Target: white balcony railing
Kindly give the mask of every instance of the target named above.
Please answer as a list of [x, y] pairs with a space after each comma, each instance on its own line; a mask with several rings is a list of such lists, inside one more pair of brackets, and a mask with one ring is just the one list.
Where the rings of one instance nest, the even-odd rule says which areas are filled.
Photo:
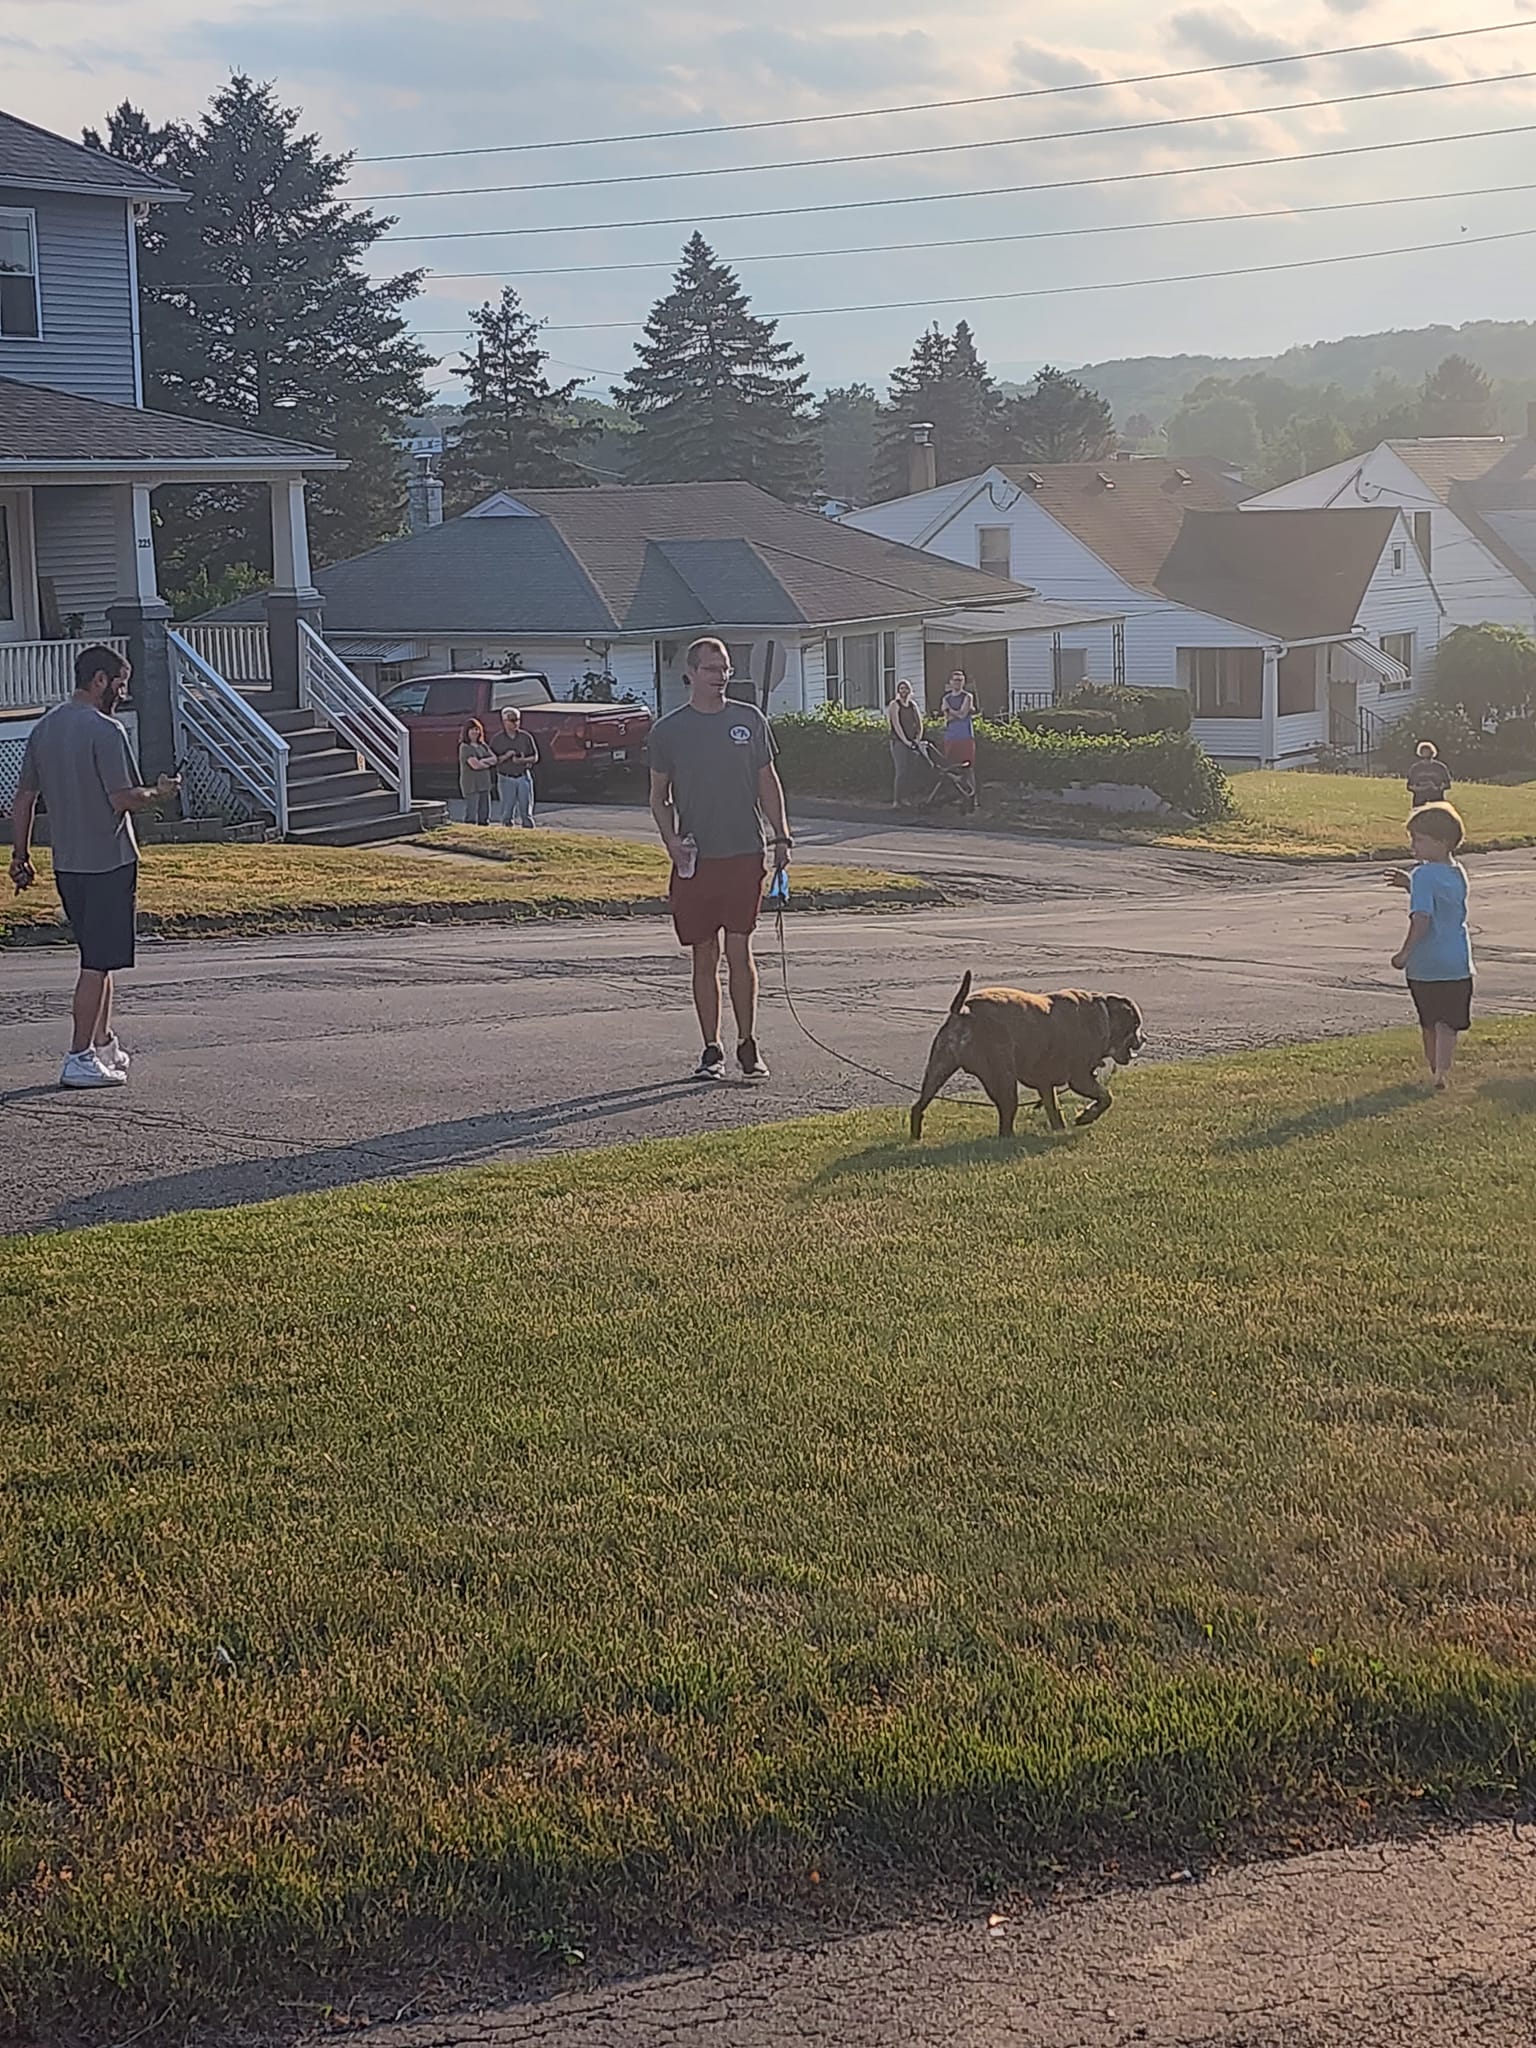
[[237, 684], [270, 684], [272, 675], [269, 631], [265, 623], [189, 623], [177, 628], [184, 641], [223, 678]]
[[348, 748], [354, 750], [395, 795], [398, 809], [403, 815], [412, 809], [412, 791], [408, 729], [358, 679], [308, 623], [300, 619], [300, 702], [335, 730]]
[[74, 692], [74, 662], [79, 653], [92, 646], [105, 646], [126, 655], [128, 643], [122, 638], [98, 637], [92, 638], [18, 642], [0, 642], [0, 709], [43, 709], [68, 700]]
[[288, 744], [177, 630], [169, 632], [177, 754], [183, 760], [191, 746], [200, 747], [218, 768], [243, 787], [272, 816], [280, 834], [288, 831]]

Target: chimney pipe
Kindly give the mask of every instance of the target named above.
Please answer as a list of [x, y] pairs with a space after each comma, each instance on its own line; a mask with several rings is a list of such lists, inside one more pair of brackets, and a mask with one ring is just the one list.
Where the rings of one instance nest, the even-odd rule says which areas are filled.
[[408, 530], [415, 535], [443, 522], [443, 487], [441, 479], [423, 467], [413, 471], [408, 482]]
[[936, 450], [932, 439], [933, 423], [921, 422], [912, 425], [909, 453], [909, 493], [916, 494], [934, 489], [937, 483]]

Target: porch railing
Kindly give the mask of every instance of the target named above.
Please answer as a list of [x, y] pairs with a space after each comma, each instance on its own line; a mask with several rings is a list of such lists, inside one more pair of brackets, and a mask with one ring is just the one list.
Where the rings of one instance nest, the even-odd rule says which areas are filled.
[[408, 730], [358, 679], [308, 623], [300, 619], [300, 702], [332, 727], [395, 795], [399, 812], [408, 813], [413, 805]]
[[186, 643], [224, 679], [238, 683], [271, 684], [272, 674], [269, 631], [265, 623], [201, 623], [190, 622], [177, 629]]
[[87, 647], [106, 646], [126, 656], [128, 643], [125, 639], [99, 636], [90, 638], [0, 643], [0, 709], [26, 709], [49, 706], [69, 700], [74, 690], [74, 661]]
[[288, 744], [176, 629], [168, 634], [172, 671], [172, 697], [178, 759], [184, 759], [189, 743], [199, 745], [220, 769], [250, 793], [272, 816], [281, 835], [288, 831]]

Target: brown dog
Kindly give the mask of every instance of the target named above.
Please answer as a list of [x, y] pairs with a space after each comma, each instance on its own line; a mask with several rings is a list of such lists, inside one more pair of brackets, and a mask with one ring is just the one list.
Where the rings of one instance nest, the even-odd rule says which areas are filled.
[[1093, 1122], [1111, 1106], [1112, 1097], [1097, 1077], [1097, 1069], [1109, 1059], [1124, 1067], [1143, 1044], [1141, 1012], [1127, 997], [1072, 990], [1044, 996], [998, 987], [971, 993], [971, 975], [967, 972], [932, 1046], [921, 1091], [910, 1115], [911, 1137], [920, 1138], [926, 1108], [955, 1071], [964, 1070], [978, 1079], [999, 1113], [999, 1137], [1013, 1134], [1020, 1085], [1036, 1088], [1053, 1131], [1066, 1128], [1055, 1094], [1064, 1086], [1089, 1102], [1076, 1120], [1081, 1126]]

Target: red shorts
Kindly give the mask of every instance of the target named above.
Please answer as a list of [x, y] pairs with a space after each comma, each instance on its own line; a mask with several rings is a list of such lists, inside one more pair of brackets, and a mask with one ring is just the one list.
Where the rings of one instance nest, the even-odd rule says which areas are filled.
[[943, 740], [943, 751], [947, 765], [953, 768], [968, 768], [974, 766], [976, 755], [975, 742], [974, 738], [957, 738]]
[[715, 936], [721, 931], [749, 935], [757, 925], [767, 867], [761, 853], [715, 859], [698, 859], [694, 875], [685, 879], [673, 872], [668, 893], [679, 944], [689, 948]]

